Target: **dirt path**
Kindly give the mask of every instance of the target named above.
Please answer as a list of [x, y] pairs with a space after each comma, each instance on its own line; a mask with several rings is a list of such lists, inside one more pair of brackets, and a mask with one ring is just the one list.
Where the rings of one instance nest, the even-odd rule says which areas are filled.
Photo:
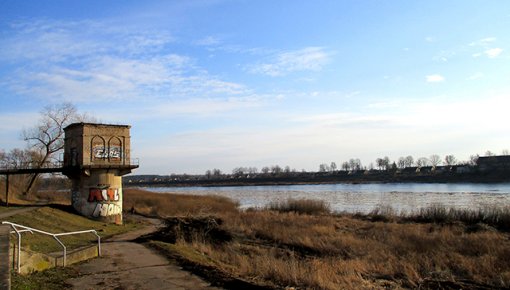
[[206, 289], [211, 290], [220, 288], [213, 287], [197, 276], [183, 270], [178, 266], [156, 252], [140, 244], [131, 241], [140, 236], [154, 231], [162, 225], [160, 220], [153, 219], [148, 219], [152, 224], [139, 230], [116, 236], [102, 244], [102, 257], [74, 266], [80, 273], [80, 277], [67, 280], [66, 282], [72, 285], [74, 289], [173, 289], [194, 290]]

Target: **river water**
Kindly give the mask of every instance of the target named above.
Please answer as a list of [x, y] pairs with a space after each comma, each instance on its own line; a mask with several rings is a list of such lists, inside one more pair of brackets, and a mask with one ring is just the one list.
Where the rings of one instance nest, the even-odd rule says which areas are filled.
[[463, 183], [446, 184], [430, 183], [387, 183], [383, 184], [375, 183], [373, 184], [332, 184], [310, 185], [246, 186], [224, 187], [149, 187], [143, 189], [161, 193], [172, 193], [202, 195], [219, 195], [228, 197], [239, 202], [241, 208], [262, 207], [273, 201], [283, 201], [290, 198], [297, 199], [315, 199], [327, 201], [334, 212], [358, 212], [367, 213], [378, 207], [389, 206], [398, 212], [411, 212], [421, 208], [439, 204], [448, 207], [474, 209], [487, 206], [510, 206], [510, 183], [483, 184]]

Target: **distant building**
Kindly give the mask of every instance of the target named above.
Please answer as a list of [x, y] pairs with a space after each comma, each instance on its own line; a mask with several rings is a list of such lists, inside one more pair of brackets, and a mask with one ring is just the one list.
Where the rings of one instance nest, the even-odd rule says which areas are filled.
[[480, 171], [506, 170], [510, 170], [510, 157], [509, 155], [506, 155], [502, 156], [495, 156], [479, 157], [477, 163], [477, 165]]

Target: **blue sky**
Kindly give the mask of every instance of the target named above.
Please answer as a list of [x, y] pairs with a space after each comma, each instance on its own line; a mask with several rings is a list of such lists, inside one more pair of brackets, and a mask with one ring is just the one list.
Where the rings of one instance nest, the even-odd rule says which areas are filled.
[[359, 158], [366, 167], [377, 158], [387, 156], [394, 160], [401, 156], [427, 157], [433, 154], [454, 154], [459, 160], [467, 160], [471, 154], [482, 154], [488, 150], [498, 153], [510, 147], [510, 32], [510, 1], [197, 1], [0, 1], [0, 150], [26, 146], [20, 138], [21, 129], [36, 125], [39, 111], [46, 105], [67, 101], [103, 122], [132, 125], [132, 156], [140, 158], [139, 174], [202, 173], [207, 169], [218, 168], [226, 172], [240, 166], [262, 167], [277, 164], [297, 169], [318, 170], [319, 164]]

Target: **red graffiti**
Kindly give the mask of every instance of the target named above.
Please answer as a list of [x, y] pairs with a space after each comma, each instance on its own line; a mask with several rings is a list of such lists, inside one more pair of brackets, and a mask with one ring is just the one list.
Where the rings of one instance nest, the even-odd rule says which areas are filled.
[[117, 201], [119, 200], [119, 196], [118, 189], [96, 189], [92, 188], [89, 190], [89, 194], [88, 201], [91, 202], [98, 201], [96, 202], [107, 201]]
[[108, 200], [114, 201], [112, 200], [115, 200], [115, 194], [116, 190], [110, 189], [107, 190]]
[[88, 202], [99, 201], [103, 201], [102, 194], [100, 189], [90, 189], [89, 194]]

